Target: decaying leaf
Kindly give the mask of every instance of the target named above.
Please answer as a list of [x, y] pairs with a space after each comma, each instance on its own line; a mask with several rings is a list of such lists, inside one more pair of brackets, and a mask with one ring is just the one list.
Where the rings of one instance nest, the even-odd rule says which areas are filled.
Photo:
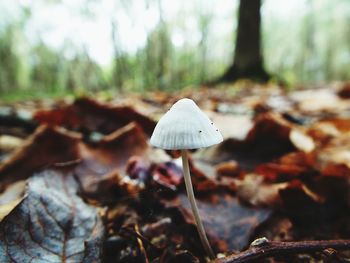
[[274, 182], [279, 181], [287, 181], [304, 175], [316, 173], [314, 167], [316, 161], [315, 158], [316, 158], [314, 153], [306, 153], [301, 151], [299, 152], [293, 152], [285, 155], [280, 158], [270, 162], [262, 164], [256, 167], [256, 172], [261, 175], [265, 176], [265, 180]]
[[106, 104], [102, 104], [89, 98], [80, 98], [75, 101], [74, 104], [47, 111], [38, 111], [34, 117], [37, 121], [44, 124], [59, 125], [67, 128], [67, 129], [84, 132], [99, 132], [103, 134], [108, 134], [132, 122], [136, 122], [149, 134], [151, 134], [155, 126], [155, 122], [128, 106], [113, 106]]
[[210, 118], [215, 124], [217, 128], [219, 128], [220, 131], [223, 136], [224, 139], [227, 139], [232, 138], [238, 140], [243, 140], [246, 138], [247, 134], [252, 127], [253, 123], [249, 115], [238, 115], [240, 116], [232, 115], [227, 115], [211, 112], [206, 112]]
[[231, 161], [221, 163], [216, 166], [216, 172], [218, 176], [221, 176], [234, 177], [238, 176], [241, 171], [239, 165], [236, 161], [231, 160]]
[[[0, 164], [0, 169], [1, 185], [4, 186], [9, 183], [17, 180], [24, 179], [43, 169], [53, 167], [74, 172], [80, 183], [81, 190], [92, 196], [101, 188], [99, 184], [105, 184], [102, 189], [106, 189], [106, 178], [110, 178], [111, 188], [119, 182], [126, 174], [127, 162], [129, 158], [135, 155], [143, 155], [149, 149], [147, 143], [146, 136], [138, 125], [134, 123], [130, 124], [104, 137], [97, 144], [88, 144], [84, 142], [79, 134], [66, 131], [62, 129], [44, 125], [39, 127], [35, 133], [26, 141], [23, 147], [18, 149], [13, 155], [4, 162]], [[113, 179], [110, 174], [114, 174]]]
[[338, 97], [334, 90], [330, 89], [322, 88], [324, 89], [314, 89], [295, 91], [290, 95], [293, 100], [298, 104], [297, 107], [302, 111], [307, 113], [318, 114], [325, 112], [337, 112], [345, 110], [350, 107], [349, 106], [348, 102]]
[[160, 164], [156, 165], [152, 173], [153, 180], [158, 184], [167, 188], [174, 190], [176, 190], [178, 186], [182, 185], [184, 181], [183, 176], [182, 168], [178, 166], [173, 162], [167, 162]]
[[314, 150], [315, 148], [315, 144], [312, 138], [299, 130], [295, 129], [293, 129], [290, 133], [290, 135], [289, 136], [291, 141], [296, 148], [305, 152], [310, 152]]
[[25, 186], [26, 184], [24, 180], [22, 180], [12, 184], [8, 187], [6, 189], [0, 196], [0, 221], [8, 214], [12, 211], [15, 206], [17, 206], [20, 201], [21, 201], [25, 191]]
[[[7, 157], [0, 164], [0, 225], [0, 262], [142, 262], [200, 262], [205, 260], [205, 255], [195, 228], [190, 206], [186, 196], [178, 151], [165, 151], [149, 147], [148, 138], [156, 124], [149, 116], [158, 117], [174, 102], [183, 97], [193, 98], [210, 116], [223, 133], [225, 140], [221, 145], [191, 152], [190, 163], [191, 176], [200, 212], [211, 243], [216, 252], [226, 253], [232, 250], [242, 250], [254, 239], [263, 235], [272, 240], [294, 240], [310, 238], [349, 238], [350, 172], [350, 131], [348, 87], [339, 92], [332, 90], [296, 90], [289, 92], [269, 85], [265, 87], [243, 84], [247, 89], [234, 88], [187, 90], [169, 96], [165, 93], [118, 97], [108, 103], [101, 103], [94, 99], [82, 98], [70, 104], [63, 101], [48, 105], [51, 110], [39, 110], [46, 105], [36, 106], [35, 119], [41, 124], [32, 136], [20, 143], [7, 140], [6, 132], [0, 126], [1, 139], [6, 138], [5, 147], [0, 139], [0, 158]], [[104, 226], [92, 204], [106, 208]], [[17, 133], [23, 138], [33, 130]], [[28, 179], [27, 190], [23, 189], [23, 179]], [[103, 233], [106, 233], [105, 243], [101, 244]], [[14, 150], [11, 157], [7, 151]]]
[[[127, 173], [128, 159], [134, 156], [144, 156], [149, 149], [146, 138], [146, 136], [138, 125], [134, 123], [131, 123], [107, 136], [103, 137], [101, 141], [94, 145], [79, 143], [79, 150], [80, 162], [73, 168], [77, 177], [79, 178], [83, 192], [87, 193], [91, 196], [99, 197], [98, 199], [102, 200], [105, 198], [99, 194], [100, 184], [102, 182], [106, 183], [107, 182], [100, 179], [106, 179], [106, 176], [113, 180], [115, 187], [121, 180], [125, 180]], [[108, 176], [114, 174], [112, 178]], [[103, 192], [107, 195], [108, 195], [108, 192]]]
[[281, 183], [273, 184], [264, 182], [264, 177], [260, 175], [254, 174], [247, 174], [242, 181], [237, 182], [238, 185], [237, 190], [237, 195], [240, 200], [251, 205], [259, 207], [271, 207], [279, 205], [281, 202], [279, 194], [279, 190], [284, 189], [287, 185], [287, 183]]
[[102, 240], [104, 233], [104, 228], [101, 220], [95, 208], [89, 206], [84, 203], [81, 198], [76, 195], [77, 187], [76, 183], [72, 176], [59, 174], [59, 172], [49, 171], [39, 174], [29, 179], [25, 197], [14, 209], [0, 224], [0, 262], [101, 262]]
[[340, 88], [337, 93], [341, 98], [348, 99], [350, 98], [350, 83], [348, 82], [347, 82], [343, 84]]
[[196, 158], [197, 158], [210, 163], [213, 165], [226, 161], [231, 161], [233, 160], [239, 163], [240, 167], [244, 170], [253, 171], [256, 166], [262, 163], [270, 161], [285, 154], [296, 150], [296, 148], [291, 141], [289, 136], [292, 129], [292, 125], [278, 114], [268, 112], [262, 114], [256, 118], [253, 126], [243, 141], [232, 139], [228, 139], [219, 145], [200, 151], [196, 154]]
[[21, 148], [18, 148], [10, 157], [0, 164], [0, 177], [2, 186], [11, 182], [18, 180], [25, 179], [33, 174], [33, 172], [38, 171], [45, 167], [54, 166], [61, 163], [65, 163], [75, 161], [79, 158], [78, 145], [80, 138], [79, 134], [68, 132], [60, 128], [56, 128], [43, 125], [38, 128], [33, 135], [26, 140]]
[[[239, 250], [248, 245], [250, 239], [255, 229], [271, 215], [271, 209], [258, 209], [245, 206], [239, 203], [238, 199], [229, 194], [211, 194], [202, 199], [197, 198], [197, 202], [201, 217], [204, 223], [204, 225], [211, 241], [216, 247], [219, 253], [231, 250]], [[194, 224], [194, 220], [191, 211], [190, 205], [186, 195], [180, 194], [177, 198], [170, 200], [163, 200], [163, 201], [167, 207], [175, 207], [180, 210], [187, 223]]]
[[304, 218], [311, 218], [316, 216], [322, 208], [321, 206], [324, 201], [324, 198], [311, 190], [304, 184], [299, 180], [292, 180], [288, 185], [288, 186], [284, 188], [279, 191], [284, 205], [288, 211], [294, 215], [299, 218], [303, 218], [302, 220], [309, 221]]
[[10, 152], [21, 146], [23, 142], [23, 139], [14, 136], [6, 135], [1, 135], [0, 138], [0, 152], [4, 151], [5, 152]]
[[323, 175], [349, 178], [350, 174], [350, 149], [349, 151], [350, 144], [350, 140], [349, 136], [345, 134], [346, 135], [340, 135], [334, 138], [330, 139], [326, 145], [317, 152], [317, 161], [314, 167], [319, 170]]

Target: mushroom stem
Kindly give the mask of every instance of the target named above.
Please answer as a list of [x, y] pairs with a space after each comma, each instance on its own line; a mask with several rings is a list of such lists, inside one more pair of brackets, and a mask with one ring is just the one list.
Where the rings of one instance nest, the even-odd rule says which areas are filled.
[[207, 253], [211, 260], [216, 258], [211, 247], [207, 238], [203, 224], [200, 218], [198, 208], [195, 199], [190, 174], [188, 158], [186, 149], [181, 151], [181, 152], [184, 173], [184, 177], [188, 198], [190, 202], [192, 211], [194, 216], [196, 227], [203, 246]]

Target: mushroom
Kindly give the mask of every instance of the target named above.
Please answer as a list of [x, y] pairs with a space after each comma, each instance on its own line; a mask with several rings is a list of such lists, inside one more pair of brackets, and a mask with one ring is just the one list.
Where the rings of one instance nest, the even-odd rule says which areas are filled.
[[198, 208], [195, 199], [190, 175], [187, 149], [195, 149], [212, 146], [223, 141], [223, 137], [219, 131], [210, 120], [191, 99], [185, 98], [176, 102], [166, 114], [160, 119], [155, 128], [151, 137], [150, 144], [156, 147], [168, 150], [181, 150], [182, 161], [184, 173], [184, 177], [187, 193], [191, 206], [199, 236], [208, 256], [212, 259], [216, 258], [206, 236], [203, 224], [200, 218]]

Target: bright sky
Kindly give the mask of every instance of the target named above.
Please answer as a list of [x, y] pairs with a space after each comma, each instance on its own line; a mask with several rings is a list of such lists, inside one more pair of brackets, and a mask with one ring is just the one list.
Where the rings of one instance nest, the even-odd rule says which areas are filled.
[[[13, 0], [11, 1], [0, 1], [0, 29], [4, 21], [19, 18], [19, 6], [30, 6], [32, 10], [32, 15], [25, 28], [27, 36], [32, 43], [41, 40], [52, 47], [61, 48], [69, 43], [77, 47], [86, 49], [92, 58], [102, 65], [107, 65], [111, 60], [113, 52], [111, 37], [111, 20], [116, 20], [118, 27], [121, 49], [130, 52], [134, 52], [145, 44], [147, 35], [157, 24], [160, 18], [157, 1], [146, 0], [142, 1], [90, 0], [63, 0], [59, 1], [53, 0], [48, 1], [32, 0]], [[196, 45], [200, 39], [197, 23], [198, 19], [193, 15], [199, 10], [204, 13], [211, 13], [213, 17], [210, 35], [213, 39], [220, 38], [231, 34], [234, 24], [233, 15], [238, 4], [238, 0], [189, 0], [162, 0], [162, 17], [173, 24], [171, 39], [174, 45], [180, 47], [187, 44]], [[282, 1], [278, 0], [265, 0], [262, 11], [263, 18], [276, 17], [283, 19], [290, 18], [303, 10], [305, 0]]]

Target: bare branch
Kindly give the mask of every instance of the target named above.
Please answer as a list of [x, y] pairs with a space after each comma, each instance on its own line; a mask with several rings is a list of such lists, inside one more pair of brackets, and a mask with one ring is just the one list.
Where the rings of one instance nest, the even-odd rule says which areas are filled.
[[216, 263], [236, 263], [251, 262], [255, 260], [266, 258], [268, 257], [285, 255], [303, 253], [307, 253], [321, 251], [330, 248], [340, 250], [350, 250], [350, 240], [332, 240], [310, 241], [286, 242], [273, 241], [269, 241], [265, 238], [261, 238], [253, 242], [249, 249], [239, 253], [230, 255], [224, 258], [220, 258], [211, 262]]

